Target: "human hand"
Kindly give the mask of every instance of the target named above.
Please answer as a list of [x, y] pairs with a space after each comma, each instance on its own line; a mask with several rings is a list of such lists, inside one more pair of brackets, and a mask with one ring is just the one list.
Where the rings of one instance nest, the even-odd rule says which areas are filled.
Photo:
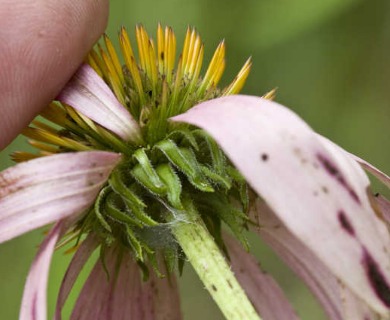
[[106, 26], [108, 14], [108, 0], [1, 0], [0, 5], [0, 150], [6, 146], [59, 92], [75, 71]]

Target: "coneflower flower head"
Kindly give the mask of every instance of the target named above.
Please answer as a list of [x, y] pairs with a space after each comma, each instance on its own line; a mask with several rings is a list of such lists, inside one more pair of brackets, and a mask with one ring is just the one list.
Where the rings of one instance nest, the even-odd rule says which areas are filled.
[[[105, 49], [100, 45], [90, 53], [85, 64], [58, 97], [41, 115], [55, 125], [35, 120], [32, 126], [24, 130], [23, 134], [31, 139], [29, 143], [40, 150], [38, 154], [14, 153], [13, 158], [18, 161], [51, 154], [75, 151], [98, 150], [111, 151], [123, 154], [121, 161], [112, 172], [107, 184], [100, 191], [94, 205], [72, 230], [74, 236], [80, 237], [91, 232], [100, 236], [102, 254], [105, 247], [117, 242], [125, 250], [131, 250], [139, 264], [149, 261], [158, 273], [156, 253], [162, 254], [171, 272], [178, 261], [181, 266], [185, 258], [171, 234], [171, 225], [177, 219], [185, 219], [180, 213], [189, 201], [202, 215], [202, 219], [222, 248], [221, 222], [225, 222], [239, 239], [245, 244], [242, 231], [247, 221], [248, 200], [246, 183], [237, 170], [232, 166], [216, 143], [202, 130], [186, 124], [172, 122], [167, 119], [186, 111], [201, 101], [240, 92], [248, 75], [251, 64], [249, 59], [233, 81], [222, 90], [217, 87], [225, 68], [225, 45], [223, 41], [218, 45], [204, 76], [200, 76], [204, 53], [204, 45], [195, 29], [188, 28], [182, 51], [176, 64], [176, 40], [173, 30], [167, 26], [164, 30], [159, 24], [157, 31], [157, 44], [152, 40], [142, 26], [135, 27], [139, 59], [136, 59], [126, 30], [122, 28], [119, 34], [121, 52], [125, 62], [123, 66], [108, 36], [103, 37]], [[98, 125], [102, 121], [110, 123], [111, 127]], [[232, 198], [236, 199], [235, 205], [230, 204]], [[99, 74], [101, 79], [94, 77], [95, 73]]]

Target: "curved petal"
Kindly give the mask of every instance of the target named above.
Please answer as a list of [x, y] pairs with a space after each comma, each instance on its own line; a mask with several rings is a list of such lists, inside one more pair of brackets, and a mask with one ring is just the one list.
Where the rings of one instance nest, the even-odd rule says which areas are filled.
[[257, 199], [251, 213], [251, 217], [259, 226], [252, 228], [306, 284], [321, 304], [330, 319], [334, 320], [353, 319], [372, 320], [377, 319], [375, 313], [343, 284], [342, 280], [336, 278], [322, 262], [302, 243], [290, 232], [262, 200]]
[[227, 246], [231, 262], [232, 269], [245, 292], [257, 311], [263, 320], [276, 320], [283, 319], [287, 320], [292, 319], [298, 319], [298, 318], [283, 292], [273, 278], [261, 270], [254, 257], [244, 250], [236, 240], [224, 233], [224, 241]]
[[[100, 260], [99, 259], [96, 263], [83, 287], [81, 292], [77, 300], [70, 319], [87, 320], [94, 319], [98, 319], [104, 304], [108, 299], [110, 287], [112, 284], [114, 276], [110, 274], [111, 278], [107, 280], [107, 275]], [[113, 257], [107, 256], [105, 260], [107, 262], [106, 266], [111, 273], [114, 268], [115, 262], [111, 262]]]
[[140, 142], [141, 138], [140, 128], [138, 124], [124, 106], [120, 104], [111, 90], [99, 75], [88, 65], [84, 63], [79, 69], [57, 98], [60, 101], [66, 103], [97, 123], [115, 133], [126, 141]]
[[83, 211], [89, 207], [94, 200], [101, 187], [106, 181], [111, 171], [120, 159], [120, 155], [114, 153], [97, 151], [95, 152], [83, 152], [59, 154], [40, 158], [21, 163], [0, 173], [0, 243], [34, 229]]
[[82, 269], [88, 260], [95, 249], [97, 248], [98, 244], [94, 236], [89, 235], [82, 243], [73, 257], [71, 262], [64, 276], [57, 299], [57, 303], [56, 308], [54, 319], [57, 320], [62, 320], [61, 312], [67, 298], [76, 280]]
[[[331, 149], [336, 149], [339, 153], [344, 153], [359, 163], [361, 166], [363, 168], [372, 174], [384, 184], [388, 187], [390, 187], [390, 177], [366, 161], [347, 151], [338, 146], [330, 140], [320, 135], [317, 135], [320, 139], [322, 143], [326, 146]], [[376, 196], [371, 195], [371, 191], [367, 190], [370, 201], [373, 208], [384, 221], [388, 224], [390, 224], [390, 205], [388, 200], [384, 197], [379, 194], [374, 195]]]
[[105, 256], [105, 262], [109, 277], [108, 279], [100, 258], [96, 263], [81, 292], [74, 308], [71, 319], [84, 320], [94, 319], [99, 320], [113, 319], [120, 320], [132, 319], [143, 320], [159, 320], [168, 319], [177, 320], [181, 319], [180, 307], [177, 288], [174, 278], [166, 279], [157, 279], [153, 274], [147, 282], [142, 282], [139, 267], [128, 253], [124, 253], [118, 265], [118, 251], [110, 249]]
[[58, 222], [52, 229], [42, 244], [33, 262], [29, 272], [25, 286], [19, 318], [21, 320], [45, 320], [47, 317], [47, 284], [51, 259], [57, 242], [64, 230], [64, 222]]
[[184, 114], [174, 117], [173, 121], [182, 121], [201, 127], [212, 135], [257, 193], [262, 196], [290, 231], [313, 251], [327, 267], [353, 291], [379, 313], [388, 316], [390, 305], [390, 292], [389, 235], [384, 224], [374, 213], [366, 193], [369, 181], [361, 168], [348, 156], [334, 148], [324, 145], [316, 135], [296, 114], [277, 103], [260, 98], [247, 96], [229, 96], [201, 103]]
[[340, 282], [334, 277], [326, 266], [298, 239], [289, 231], [266, 204], [258, 198], [251, 209], [250, 217], [259, 227], [251, 227], [279, 256], [306, 284], [321, 304], [330, 319], [337, 320], [350, 319], [344, 317], [343, 305], [342, 300], [340, 295], [341, 291]]

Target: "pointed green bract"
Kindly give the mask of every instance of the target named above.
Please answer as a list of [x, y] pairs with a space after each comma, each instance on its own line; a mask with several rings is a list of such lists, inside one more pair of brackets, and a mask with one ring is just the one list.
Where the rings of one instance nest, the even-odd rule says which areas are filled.
[[162, 151], [173, 165], [186, 175], [190, 182], [197, 188], [203, 191], [208, 192], [212, 192], [213, 188], [202, 174], [195, 156], [193, 152], [189, 149], [183, 148], [178, 147], [172, 140], [165, 140], [156, 144], [155, 147]]
[[153, 192], [157, 193], [159, 195], [164, 195], [166, 191], [166, 187], [160, 179], [152, 165], [144, 149], [139, 149], [134, 152], [133, 156], [135, 157], [140, 164], [133, 167], [132, 173], [136, 178], [138, 180], [142, 183], [149, 189]]
[[113, 173], [109, 182], [113, 190], [120, 195], [121, 195], [123, 200], [132, 212], [136, 218], [146, 225], [156, 225], [157, 223], [145, 213], [144, 209], [146, 206], [140, 198], [125, 185], [120, 176], [120, 172], [118, 171]]
[[100, 192], [95, 202], [94, 208], [94, 212], [98, 220], [103, 227], [110, 233], [112, 233], [112, 230], [105, 218], [101, 207], [105, 205], [104, 204], [106, 199], [107, 193], [111, 191], [109, 187], [104, 187]]
[[161, 164], [155, 169], [160, 178], [165, 184], [167, 188], [167, 196], [169, 203], [177, 209], [183, 209], [181, 202], [181, 195], [182, 187], [180, 179], [173, 169], [170, 164]]

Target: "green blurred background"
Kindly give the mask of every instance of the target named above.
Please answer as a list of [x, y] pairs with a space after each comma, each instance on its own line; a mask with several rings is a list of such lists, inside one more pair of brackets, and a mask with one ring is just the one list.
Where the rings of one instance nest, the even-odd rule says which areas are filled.
[[[253, 68], [243, 93], [260, 95], [277, 86], [277, 101], [290, 107], [302, 117], [317, 131], [333, 140], [350, 151], [368, 160], [385, 171], [390, 172], [389, 124], [390, 116], [390, 92], [389, 88], [390, 64], [388, 60], [390, 49], [390, 2], [386, 0], [240, 0], [186, 0], [136, 1], [116, 0], [111, 2], [111, 9], [108, 33], [114, 41], [119, 27], [124, 24], [133, 33], [135, 23], [143, 23], [150, 34], [154, 34], [158, 22], [172, 26], [176, 32], [179, 49], [187, 25], [196, 26], [205, 44], [205, 61], [209, 60], [220, 40], [224, 38], [227, 44], [227, 67], [222, 85], [230, 81], [249, 55], [253, 57]], [[0, 320], [17, 319], [25, 278], [37, 247], [44, 236], [41, 229], [0, 245]], [[318, 306], [304, 287], [281, 264], [276, 257], [255, 238], [251, 238], [255, 252], [265, 269], [269, 270], [281, 283], [302, 319], [325, 319]], [[181, 280], [183, 310], [186, 319], [222, 319], [221, 315], [190, 268], [187, 267]], [[49, 290], [50, 315], [52, 314], [56, 293], [70, 257], [60, 251], [55, 256], [51, 271]], [[11, 165], [8, 155], [11, 151], [26, 148], [22, 138], [18, 138], [14, 143], [0, 153], [0, 170]], [[377, 184], [373, 188], [384, 191]]]

